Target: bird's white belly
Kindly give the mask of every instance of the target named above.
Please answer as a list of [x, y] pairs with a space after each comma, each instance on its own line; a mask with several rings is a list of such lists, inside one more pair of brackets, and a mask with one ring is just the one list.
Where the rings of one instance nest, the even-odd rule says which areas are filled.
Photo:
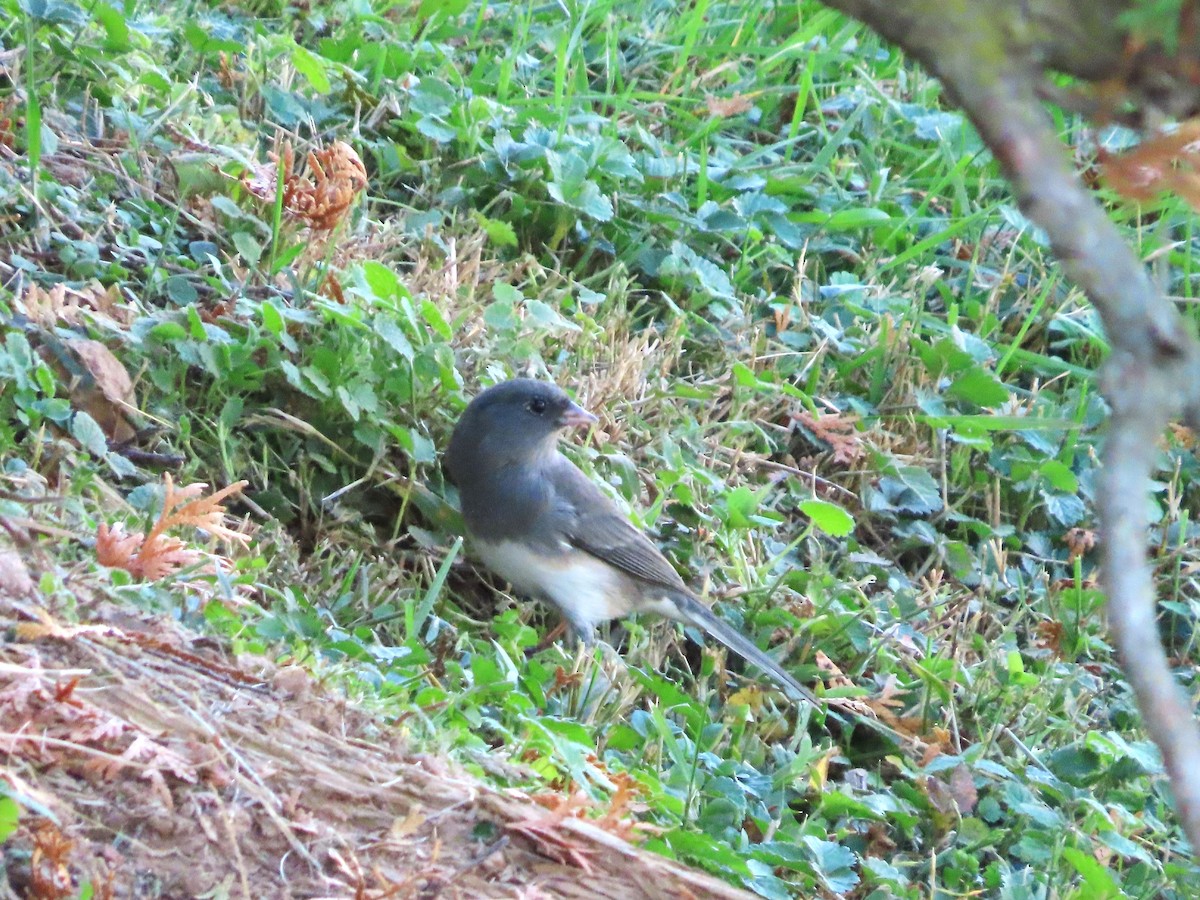
[[560, 556], [545, 556], [518, 542], [502, 541], [498, 542], [477, 542], [475, 548], [477, 557], [493, 571], [508, 581], [521, 593], [551, 601], [572, 621], [596, 624], [627, 615], [632, 604], [625, 578], [611, 566], [594, 557], [574, 549]]

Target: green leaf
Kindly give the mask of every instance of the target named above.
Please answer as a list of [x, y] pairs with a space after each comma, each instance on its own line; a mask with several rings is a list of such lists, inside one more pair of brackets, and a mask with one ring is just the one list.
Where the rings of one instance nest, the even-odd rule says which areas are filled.
[[414, 356], [414, 350], [411, 343], [396, 321], [388, 315], [382, 314], [374, 318], [373, 324], [374, 332], [404, 359], [411, 362]]
[[233, 54], [245, 53], [246, 49], [242, 43], [236, 41], [218, 38], [214, 37], [197, 22], [191, 21], [184, 26], [183, 33], [185, 38], [194, 50], [214, 55], [221, 52]]
[[581, 331], [580, 326], [562, 316], [555, 308], [540, 300], [531, 299], [526, 302], [525, 306], [530, 320], [541, 327], [551, 330], [562, 331]]
[[260, 262], [264, 246], [247, 232], [235, 232], [232, 236], [232, 241], [239, 254], [249, 266], [256, 267]]
[[876, 208], [865, 207], [841, 210], [830, 215], [820, 212], [803, 213], [795, 217], [797, 221], [815, 223], [829, 231], [851, 231], [870, 226], [882, 225], [892, 222], [892, 217], [884, 211]]
[[498, 281], [493, 284], [492, 294], [494, 299], [498, 302], [514, 306], [524, 300], [524, 295], [519, 289], [507, 283]]
[[587, 180], [573, 190], [566, 190], [562, 184], [551, 181], [546, 188], [551, 197], [568, 206], [578, 210], [598, 221], [609, 221], [614, 216], [614, 210], [610, 200], [601, 193], [597, 183]]
[[938, 484], [925, 469], [913, 466], [904, 466], [896, 469], [895, 473], [880, 479], [879, 488], [892, 506], [901, 511], [918, 516], [928, 515], [942, 509], [942, 500]]
[[424, 300], [420, 307], [422, 316], [428, 325], [441, 337], [447, 341], [453, 340], [454, 335], [453, 328], [436, 305], [431, 300]]
[[291, 56], [291, 62], [298, 72], [303, 75], [313, 89], [320, 94], [328, 94], [332, 87], [325, 71], [327, 63], [303, 47], [297, 45], [293, 50]]
[[167, 320], [158, 322], [150, 329], [149, 334], [153, 339], [166, 343], [182, 340], [188, 336], [187, 330], [179, 322]]
[[897, 887], [906, 887], [909, 883], [909, 878], [903, 871], [885, 860], [868, 856], [863, 858], [862, 865], [865, 872], [870, 875], [873, 880], [891, 884]]
[[1041, 474], [1054, 489], [1061, 492], [1073, 494], [1079, 490], [1078, 480], [1070, 468], [1059, 460], [1048, 460], [1042, 464], [1039, 470]]
[[516, 329], [519, 324], [512, 302], [497, 299], [486, 307], [483, 313], [483, 320], [488, 328], [500, 332], [510, 332]]
[[505, 678], [504, 673], [494, 659], [480, 654], [476, 654], [471, 657], [470, 667], [476, 689], [491, 692], [509, 690], [510, 686]]
[[724, 502], [727, 512], [726, 523], [737, 530], [751, 527], [751, 518], [758, 509], [759, 501], [755, 493], [745, 486], [741, 486], [726, 494]]
[[706, 834], [694, 832], [672, 831], [662, 836], [671, 850], [682, 858], [690, 859], [711, 866], [718, 866], [736, 874], [747, 876], [751, 874], [745, 858], [727, 843], [718, 841]]
[[210, 203], [214, 209], [226, 216], [234, 220], [243, 220], [253, 218], [244, 212], [240, 207], [232, 198], [222, 195], [218, 195], [210, 198]]
[[693, 269], [698, 279], [700, 286], [713, 296], [725, 298], [731, 298], [735, 296], [735, 291], [727, 273], [720, 267], [705, 257], [696, 256], [693, 265]]
[[1107, 767], [1096, 752], [1078, 745], [1060, 748], [1050, 755], [1048, 762], [1049, 768], [1059, 778], [1073, 785], [1082, 786], [1101, 775]]
[[430, 115], [425, 115], [416, 122], [417, 131], [426, 137], [440, 144], [450, 143], [457, 135], [456, 129], [450, 126], [438, 118]]
[[1126, 896], [1118, 884], [1106, 867], [1089, 854], [1076, 848], [1070, 847], [1062, 849], [1062, 855], [1081, 876], [1087, 888], [1086, 895], [1090, 900], [1107, 900]]
[[407, 439], [405, 449], [414, 462], [424, 464], [431, 464], [437, 461], [436, 449], [432, 441], [416, 428], [411, 428], [404, 432]]
[[405, 604], [405, 633], [408, 640], [418, 640], [420, 629], [431, 614], [435, 604], [443, 589], [451, 567], [462, 547], [462, 540], [460, 536], [454, 541], [434, 576], [423, 598], [417, 603], [410, 601]]
[[739, 361], [733, 363], [731, 371], [734, 378], [737, 384], [744, 387], [756, 388], [760, 386], [759, 380], [756, 374], [747, 366]]
[[409, 293], [403, 285], [395, 272], [391, 268], [373, 260], [369, 260], [362, 263], [355, 275], [361, 276], [361, 282], [374, 298], [381, 300], [386, 300], [395, 297], [410, 297]]
[[732, 299], [735, 294], [733, 285], [725, 271], [711, 261], [699, 255], [687, 245], [679, 241], [672, 242], [670, 253], [662, 259], [657, 274], [663, 278], [677, 278], [685, 282], [692, 281], [707, 294], [719, 298]]
[[490, 241], [497, 246], [504, 247], [518, 247], [518, 240], [513, 226], [506, 221], [488, 218], [479, 214], [478, 218]]
[[105, 48], [117, 52], [125, 52], [130, 49], [129, 28], [124, 15], [117, 9], [111, 6], [104, 0], [97, 0], [92, 9], [92, 14], [105, 30], [106, 35]]
[[168, 297], [176, 304], [183, 306], [194, 303], [198, 300], [198, 292], [187, 277], [183, 275], [172, 275], [165, 281], [165, 287]]
[[1087, 509], [1082, 499], [1073, 494], [1050, 491], [1040, 491], [1048, 515], [1063, 527], [1073, 527], [1085, 518]]
[[186, 307], [185, 313], [187, 318], [189, 334], [193, 339], [204, 342], [208, 341], [208, 333], [204, 327], [204, 323], [195, 305], [193, 304]]
[[103, 459], [108, 451], [107, 438], [95, 419], [85, 412], [79, 411], [74, 416], [71, 423], [71, 434], [89, 453], [98, 458]]
[[983, 407], [991, 407], [1003, 405], [1009, 398], [1009, 389], [992, 374], [975, 365], [957, 378], [945, 392], [949, 395]]
[[470, 0], [421, 0], [418, 15], [422, 20], [435, 16], [450, 18], [460, 15], [469, 5]]
[[10, 796], [0, 795], [0, 845], [10, 837], [18, 826], [20, 810], [19, 804]]
[[822, 840], [812, 836], [806, 836], [801, 839], [810, 852], [815, 869], [830, 891], [841, 895], [853, 889], [859, 883], [859, 876], [855, 870], [856, 858], [854, 853], [849, 849], [836, 842]]
[[546, 188], [552, 198], [599, 221], [608, 221], [612, 219], [614, 211], [611, 201], [601, 193], [598, 185], [587, 177], [589, 165], [576, 153], [549, 153], [548, 157], [552, 178]]
[[949, 428], [970, 433], [985, 432], [1014, 432], [1037, 431], [1062, 432], [1078, 430], [1080, 426], [1074, 422], [1059, 418], [1033, 418], [1021, 416], [978, 414], [980, 415], [928, 415], [915, 417], [916, 421], [922, 422], [936, 428]]
[[825, 501], [815, 500], [803, 501], [799, 506], [800, 510], [812, 520], [814, 525], [822, 531], [834, 537], [843, 537], [849, 535], [854, 529], [854, 519], [842, 507]]
[[284, 331], [285, 325], [280, 311], [270, 302], [264, 302], [260, 308], [264, 327], [273, 335], [277, 337]]
[[312, 365], [303, 367], [301, 371], [308, 384], [317, 390], [321, 396], [327, 397], [332, 395], [333, 389], [331, 384], [325, 374], [318, 368]]

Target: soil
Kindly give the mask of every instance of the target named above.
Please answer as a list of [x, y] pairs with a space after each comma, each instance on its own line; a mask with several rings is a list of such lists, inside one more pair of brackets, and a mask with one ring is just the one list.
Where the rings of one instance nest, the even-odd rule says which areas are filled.
[[410, 752], [396, 736], [396, 727], [320, 685], [299, 667], [277, 668], [262, 658], [235, 659], [211, 639], [188, 633], [172, 622], [95, 602], [75, 609], [88, 625], [67, 625], [44, 609], [19, 557], [0, 551], [0, 620], [6, 628], [0, 652], [0, 804], [7, 792], [19, 805], [19, 821], [3, 845], [0, 897], [77, 898], [90, 886], [94, 898], [492, 898], [730, 898], [750, 896], [714, 878], [629, 844], [632, 822], [599, 815], [571, 797], [541, 798], [489, 786], [447, 759]]

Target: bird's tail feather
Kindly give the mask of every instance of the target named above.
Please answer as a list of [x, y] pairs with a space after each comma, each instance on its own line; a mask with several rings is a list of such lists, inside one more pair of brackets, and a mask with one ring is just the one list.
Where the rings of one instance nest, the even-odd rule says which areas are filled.
[[680, 593], [672, 595], [672, 599], [680, 614], [680, 619], [702, 629], [745, 660], [772, 677], [793, 700], [805, 701], [820, 709], [821, 705], [815, 696], [762, 651], [748, 638], [693, 597]]

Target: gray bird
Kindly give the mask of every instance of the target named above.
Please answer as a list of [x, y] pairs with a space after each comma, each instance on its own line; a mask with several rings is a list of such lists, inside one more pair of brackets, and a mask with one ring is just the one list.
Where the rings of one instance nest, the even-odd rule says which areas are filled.
[[584, 473], [558, 451], [557, 442], [562, 430], [598, 421], [553, 384], [529, 379], [512, 379], [485, 390], [471, 402], [455, 427], [444, 461], [447, 472], [459, 490], [464, 521], [478, 559], [522, 594], [554, 604], [583, 643], [594, 643], [596, 625], [634, 613], [651, 612], [698, 627], [772, 677], [794, 699], [818, 705], [816, 698], [744, 635], [711, 612], [693, 594], [656, 546], [638, 530]]

